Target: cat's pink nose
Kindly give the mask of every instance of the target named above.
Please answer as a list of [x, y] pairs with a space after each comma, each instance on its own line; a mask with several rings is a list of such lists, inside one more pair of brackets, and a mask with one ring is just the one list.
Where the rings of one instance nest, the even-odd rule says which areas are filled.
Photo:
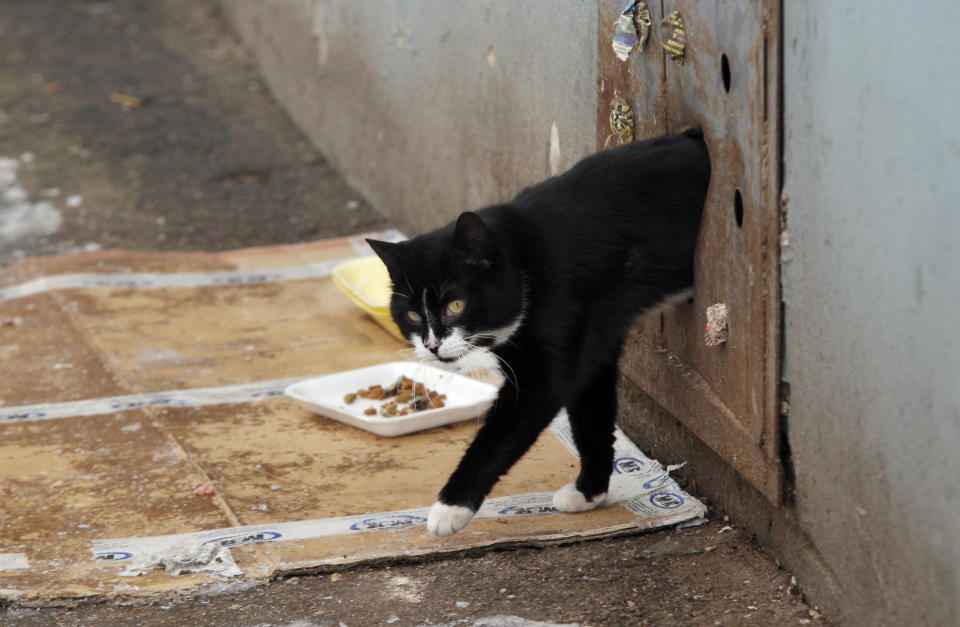
[[429, 351], [435, 354], [437, 354], [439, 349], [441, 345], [442, 344], [438, 342], [433, 344], [425, 345], [425, 346]]

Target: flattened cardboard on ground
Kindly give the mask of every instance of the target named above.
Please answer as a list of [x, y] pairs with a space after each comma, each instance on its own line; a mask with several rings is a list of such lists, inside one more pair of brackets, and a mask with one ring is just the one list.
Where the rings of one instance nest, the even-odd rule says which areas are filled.
[[[398, 438], [382, 438], [309, 413], [287, 399], [268, 394], [237, 394], [236, 402], [200, 405], [163, 392], [248, 384], [313, 376], [403, 358], [403, 347], [351, 303], [322, 272], [329, 262], [366, 253], [358, 237], [299, 245], [208, 254], [152, 254], [115, 251], [25, 260], [11, 267], [0, 282], [4, 289], [44, 277], [99, 273], [116, 283], [139, 273], [211, 273], [209, 284], [190, 287], [100, 286], [44, 288], [28, 296], [0, 299], [0, 318], [17, 317], [19, 324], [0, 327], [0, 598], [39, 603], [70, 597], [124, 597], [188, 591], [213, 582], [203, 574], [167, 575], [160, 569], [135, 577], [122, 576], [126, 552], [106, 550], [129, 538], [164, 543], [170, 535], [206, 532], [229, 547], [243, 575], [233, 581], [259, 581], [285, 572], [337, 568], [365, 561], [404, 558], [506, 545], [549, 543], [631, 532], [701, 514], [702, 506], [682, 494], [656, 463], [627, 455], [617, 472], [647, 471], [645, 499], [661, 494], [659, 503], [612, 507], [577, 515], [548, 514], [544, 498], [577, 475], [576, 457], [554, 432], [547, 432], [499, 485], [488, 503], [522, 494], [534, 506], [485, 511], [462, 532], [443, 541], [427, 534], [414, 512], [427, 508], [479, 425], [470, 421]], [[45, 420], [13, 408], [44, 403], [63, 403], [125, 395], [141, 402], [108, 403], [95, 414]], [[280, 270], [309, 266], [308, 278], [244, 283], [236, 272]], [[352, 517], [346, 533], [316, 535], [344, 517]], [[210, 483], [214, 496], [194, 496], [193, 489]]]

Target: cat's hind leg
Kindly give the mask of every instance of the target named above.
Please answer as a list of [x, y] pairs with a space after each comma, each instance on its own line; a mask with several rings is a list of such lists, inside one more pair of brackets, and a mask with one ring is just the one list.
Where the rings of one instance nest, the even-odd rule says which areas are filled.
[[565, 512], [577, 512], [590, 510], [603, 505], [613, 465], [614, 428], [617, 406], [616, 386], [617, 368], [615, 363], [596, 371], [579, 389], [567, 407], [573, 438], [580, 457], [581, 470], [575, 483], [567, 484], [554, 494], [553, 503], [558, 510]]

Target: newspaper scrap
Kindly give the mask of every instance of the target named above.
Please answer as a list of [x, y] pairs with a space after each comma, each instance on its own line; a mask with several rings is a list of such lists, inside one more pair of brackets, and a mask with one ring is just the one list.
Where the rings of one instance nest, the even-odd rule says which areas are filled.
[[620, 15], [616, 23], [612, 46], [615, 53], [620, 60], [626, 61], [631, 51], [636, 47], [643, 53], [649, 35], [651, 21], [649, 9], [647, 2], [640, 0], [631, 0]]
[[685, 46], [686, 38], [684, 21], [679, 11], [673, 11], [662, 21], [661, 26], [664, 31], [670, 31], [668, 37], [662, 37], [663, 41], [662, 45], [670, 57], [678, 66], [682, 66], [685, 58]]
[[648, 40], [652, 23], [649, 7], [645, 1], [636, 2], [636, 10], [634, 14], [634, 23], [639, 35], [639, 41], [638, 46], [640, 53], [644, 52], [647, 40]]
[[728, 335], [727, 308], [725, 303], [718, 303], [707, 307], [706, 312], [707, 322], [705, 326], [705, 344], [710, 347], [716, 346], [727, 341]]
[[611, 101], [611, 110], [609, 118], [610, 129], [617, 135], [622, 143], [626, 144], [633, 140], [634, 118], [631, 104], [626, 98], [618, 98]]

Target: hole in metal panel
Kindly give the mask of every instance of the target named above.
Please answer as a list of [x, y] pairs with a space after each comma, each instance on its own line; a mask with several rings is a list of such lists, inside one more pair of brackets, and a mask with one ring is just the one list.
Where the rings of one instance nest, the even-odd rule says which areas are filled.
[[739, 189], [736, 189], [734, 197], [734, 212], [736, 223], [738, 228], [742, 228], [743, 218], [743, 204], [742, 195]]
[[725, 91], [729, 93], [731, 86], [731, 72], [728, 58], [726, 54], [722, 54], [721, 59], [721, 73], [723, 84]]

